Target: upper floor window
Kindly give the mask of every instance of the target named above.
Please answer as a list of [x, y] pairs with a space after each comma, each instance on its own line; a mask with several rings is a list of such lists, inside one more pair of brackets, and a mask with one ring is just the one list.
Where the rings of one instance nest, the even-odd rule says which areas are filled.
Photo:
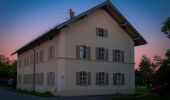
[[85, 46], [81, 45], [82, 46], [77, 46], [76, 49], [76, 54], [77, 58], [84, 59], [90, 59], [90, 54], [91, 50], [90, 52], [90, 47]]
[[39, 53], [39, 61], [42, 62], [44, 61], [44, 51], [42, 49]]
[[38, 63], [39, 61], [39, 53], [37, 51], [35, 54], [35, 62]]
[[122, 73], [113, 73], [113, 85], [124, 85], [125, 84], [124, 80], [125, 82], [124, 74]]
[[32, 53], [30, 56], [30, 64], [33, 64], [34, 62], [34, 57]]
[[91, 83], [91, 73], [89, 72], [82, 71], [80, 72], [76, 72], [76, 84], [79, 85], [83, 85], [81, 86], [86, 85], [90, 85]]
[[19, 67], [23, 66], [22, 65], [22, 59], [19, 59], [18, 64]]
[[124, 62], [124, 51], [118, 50], [113, 50], [113, 61], [116, 62]]
[[54, 59], [55, 57], [55, 47], [54, 46], [50, 46], [48, 49], [48, 57], [49, 61], [50, 59]]
[[96, 59], [99, 60], [106, 60], [107, 62], [108, 58], [108, 49], [103, 48], [99, 47], [101, 48], [96, 48]]
[[108, 37], [108, 30], [103, 28], [96, 28], [96, 36], [103, 37]]
[[96, 85], [108, 85], [109, 79], [109, 74], [104, 72], [97, 72], [96, 75]]

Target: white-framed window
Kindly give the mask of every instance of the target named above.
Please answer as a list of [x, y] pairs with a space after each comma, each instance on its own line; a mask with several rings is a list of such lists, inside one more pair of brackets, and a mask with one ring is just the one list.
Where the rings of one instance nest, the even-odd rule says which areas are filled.
[[91, 84], [91, 73], [89, 72], [82, 71], [80, 72], [76, 72], [76, 84], [82, 86], [86, 86]]
[[24, 84], [32, 84], [33, 80], [33, 74], [25, 74], [24, 77], [23, 81], [24, 79]]
[[35, 54], [35, 62], [38, 63], [39, 61], [39, 53], [37, 51]]
[[35, 76], [35, 84], [38, 85], [43, 85], [44, 79], [44, 74], [42, 73], [36, 73]]
[[125, 80], [124, 73], [113, 73], [113, 85], [124, 85], [125, 84]]
[[108, 30], [103, 28], [96, 28], [96, 36], [103, 37], [108, 37]]
[[21, 84], [21, 75], [18, 75], [17, 83], [20, 84]]
[[50, 46], [48, 49], [48, 60], [56, 58], [55, 57], [55, 47], [54, 46]]
[[22, 68], [22, 59], [20, 58], [18, 62], [19, 69], [21, 66]]
[[47, 85], [50, 86], [54, 86], [55, 84], [55, 72], [50, 72], [48, 73], [47, 74]]
[[104, 72], [97, 72], [96, 75], [96, 85], [108, 85], [109, 81], [109, 74]]
[[96, 48], [96, 60], [105, 61], [103, 60], [107, 61], [108, 59], [108, 49], [107, 49], [100, 47], [101, 48]]
[[32, 53], [30, 56], [30, 64], [33, 64], [34, 62], [34, 57]]
[[42, 62], [44, 61], [44, 51], [42, 49], [39, 53], [39, 61]]
[[78, 59], [90, 59], [90, 55], [91, 57], [90, 52], [91, 52], [90, 47], [83, 45], [78, 45], [80, 46], [76, 46], [76, 55]]
[[118, 50], [113, 50], [113, 61], [116, 62], [124, 62], [124, 51]]
[[27, 56], [26, 59], [26, 65], [29, 65], [29, 56]]

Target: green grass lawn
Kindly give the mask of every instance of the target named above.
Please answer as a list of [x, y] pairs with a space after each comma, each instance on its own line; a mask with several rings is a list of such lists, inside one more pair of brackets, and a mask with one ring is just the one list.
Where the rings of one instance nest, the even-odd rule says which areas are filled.
[[170, 100], [170, 97], [166, 98], [161, 98], [160, 96], [150, 93], [150, 90], [145, 87], [137, 87], [136, 90], [136, 94], [130, 95], [121, 95], [114, 98], [114, 100]]

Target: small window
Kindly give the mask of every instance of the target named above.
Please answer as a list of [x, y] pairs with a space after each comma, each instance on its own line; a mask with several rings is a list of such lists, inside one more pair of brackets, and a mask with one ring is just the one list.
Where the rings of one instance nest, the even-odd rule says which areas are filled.
[[107, 29], [101, 28], [96, 28], [96, 36], [103, 37], [108, 37], [108, 33]]
[[108, 59], [108, 49], [103, 48], [99, 47], [101, 48], [96, 48], [96, 60], [105, 61], [103, 60], [107, 61]]
[[124, 51], [118, 50], [113, 50], [113, 61], [116, 62], [124, 62]]
[[77, 72], [76, 75], [76, 84], [82, 86], [90, 85], [91, 83], [91, 74], [92, 73], [88, 72], [80, 71], [82, 72]]
[[97, 72], [96, 75], [96, 85], [108, 85], [109, 78], [109, 74], [104, 72]]
[[42, 62], [44, 61], [44, 51], [42, 49], [39, 53], [39, 61]]
[[54, 59], [55, 57], [55, 47], [54, 46], [50, 46], [48, 50], [48, 57], [49, 61], [50, 59]]
[[55, 84], [55, 73], [54, 72], [51, 72], [47, 73], [47, 85], [50, 86], [54, 86]]
[[81, 45], [79, 46], [77, 46], [76, 50], [77, 48], [76, 53], [78, 59], [90, 59], [90, 54], [91, 50], [90, 52], [90, 47]]
[[113, 73], [113, 85], [124, 85], [125, 77], [124, 79], [124, 74], [122, 73]]

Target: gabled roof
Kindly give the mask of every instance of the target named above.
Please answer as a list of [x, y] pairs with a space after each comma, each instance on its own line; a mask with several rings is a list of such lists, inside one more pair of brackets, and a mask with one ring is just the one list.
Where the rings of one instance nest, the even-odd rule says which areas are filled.
[[124, 29], [131, 38], [133, 39], [135, 47], [136, 46], [143, 45], [147, 43], [146, 41], [138, 32], [127, 20], [113, 5], [109, 0], [108, 0], [104, 2], [84, 12], [64, 22], [58, 25], [51, 30], [50, 30], [34, 40], [24, 46], [13, 53], [12, 54], [12, 55], [16, 53], [20, 54], [28, 50], [33, 48], [41, 43], [50, 39], [54, 36], [58, 34], [56, 33], [59, 33], [60, 29], [62, 29], [62, 28], [67, 26], [69, 24], [85, 17], [88, 16], [89, 13], [98, 9], [104, 9], [115, 19], [122, 29]]

